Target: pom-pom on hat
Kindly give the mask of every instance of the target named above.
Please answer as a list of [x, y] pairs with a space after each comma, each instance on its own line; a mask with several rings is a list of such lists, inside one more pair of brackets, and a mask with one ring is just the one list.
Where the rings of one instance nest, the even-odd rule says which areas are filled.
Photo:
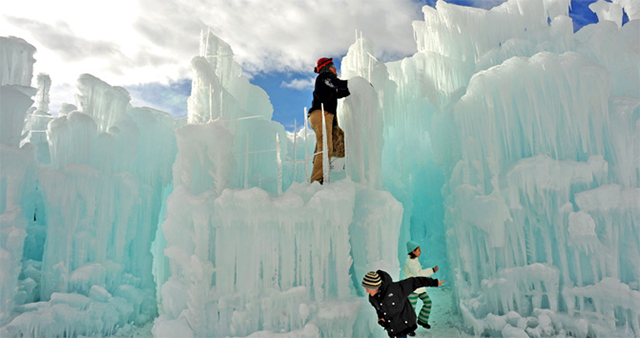
[[406, 245], [407, 249], [407, 252], [410, 253], [414, 251], [415, 249], [419, 247], [419, 244], [415, 242], [410, 240], [411, 241], [408, 241]]
[[381, 278], [376, 272], [372, 271], [369, 271], [364, 277], [362, 282], [362, 286], [368, 289], [377, 290], [380, 286], [382, 282]]

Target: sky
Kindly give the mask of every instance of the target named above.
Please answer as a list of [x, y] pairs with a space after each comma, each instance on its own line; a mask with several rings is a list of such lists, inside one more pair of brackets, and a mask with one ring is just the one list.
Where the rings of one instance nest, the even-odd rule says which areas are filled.
[[[273, 119], [283, 124], [287, 130], [293, 130], [294, 120], [302, 121], [305, 107], [310, 106], [315, 75], [313, 69], [316, 60], [323, 56], [333, 57], [337, 65], [355, 39], [356, 31], [375, 42], [377, 59], [385, 62], [398, 60], [416, 53], [411, 21], [422, 20], [422, 5], [435, 6], [436, 0], [269, 0], [119, 0], [101, 1], [67, 0], [48, 1], [40, 0], [0, 0], [0, 36], [18, 36], [37, 48], [34, 74], [45, 73], [50, 75], [53, 85], [51, 92], [51, 110], [55, 115], [61, 103], [74, 103], [75, 83], [80, 74], [89, 73], [114, 86], [122, 86], [130, 92], [133, 106], [147, 106], [171, 113], [175, 118], [187, 115], [187, 99], [190, 94], [192, 72], [190, 62], [198, 53], [200, 32], [208, 29], [232, 47], [235, 57], [252, 83], [265, 89], [274, 107]], [[597, 22], [597, 17], [587, 6], [597, 0], [572, 0], [571, 16], [576, 30], [587, 24]], [[505, 0], [455, 0], [450, 3], [489, 9]]]

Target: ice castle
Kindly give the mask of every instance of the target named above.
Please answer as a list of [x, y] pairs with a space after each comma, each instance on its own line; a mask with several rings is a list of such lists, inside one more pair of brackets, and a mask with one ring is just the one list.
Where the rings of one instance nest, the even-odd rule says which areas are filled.
[[[435, 8], [424, 6], [424, 20], [413, 22], [418, 53], [402, 60], [384, 63], [376, 60], [374, 41], [358, 36], [340, 66], [352, 94], [340, 103], [339, 120], [346, 134], [346, 171], [333, 172], [329, 184], [308, 184], [313, 132], [305, 126], [292, 134], [272, 119], [273, 110], [266, 91], [248, 82], [229, 45], [209, 32], [201, 36], [200, 53], [192, 59], [193, 79], [187, 119], [175, 119], [165, 112], [131, 105], [129, 92], [86, 73], [78, 78], [76, 104], [66, 104], [53, 115], [49, 110], [50, 78], [33, 74], [35, 47], [17, 37], [0, 37], [0, 337], [128, 337], [134, 328], [147, 326], [153, 337], [385, 337], [359, 283], [368, 270], [383, 269], [399, 280], [406, 240], [421, 242], [423, 266], [440, 265], [436, 278], [447, 280], [442, 292], [434, 293], [434, 310], [448, 314], [438, 325], [454, 327], [465, 336], [518, 337], [640, 337], [640, 20], [640, 5], [632, 1], [596, 2], [591, 7], [601, 20], [574, 33], [567, 0], [511, 0], [490, 10], [462, 7], [439, 1]], [[630, 21], [622, 25], [623, 9]]]

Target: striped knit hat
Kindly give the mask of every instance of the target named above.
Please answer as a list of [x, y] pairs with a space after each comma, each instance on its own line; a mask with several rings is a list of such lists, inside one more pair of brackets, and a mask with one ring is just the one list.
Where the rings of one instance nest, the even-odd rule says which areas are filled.
[[368, 289], [377, 290], [380, 286], [382, 282], [382, 281], [380, 277], [376, 272], [372, 271], [370, 271], [364, 277], [362, 282], [362, 286]]

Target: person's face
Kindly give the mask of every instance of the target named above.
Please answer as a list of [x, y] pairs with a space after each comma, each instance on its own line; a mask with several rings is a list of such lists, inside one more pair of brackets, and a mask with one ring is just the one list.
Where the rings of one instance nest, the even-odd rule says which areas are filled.
[[375, 296], [378, 292], [378, 289], [371, 289], [365, 288], [366, 292], [371, 296]]
[[416, 257], [420, 257], [421, 253], [421, 251], [420, 247], [417, 247], [413, 252], [413, 253]]
[[333, 73], [336, 77], [337, 75], [337, 70], [335, 66], [335, 65], [332, 64], [329, 69], [331, 73]]

